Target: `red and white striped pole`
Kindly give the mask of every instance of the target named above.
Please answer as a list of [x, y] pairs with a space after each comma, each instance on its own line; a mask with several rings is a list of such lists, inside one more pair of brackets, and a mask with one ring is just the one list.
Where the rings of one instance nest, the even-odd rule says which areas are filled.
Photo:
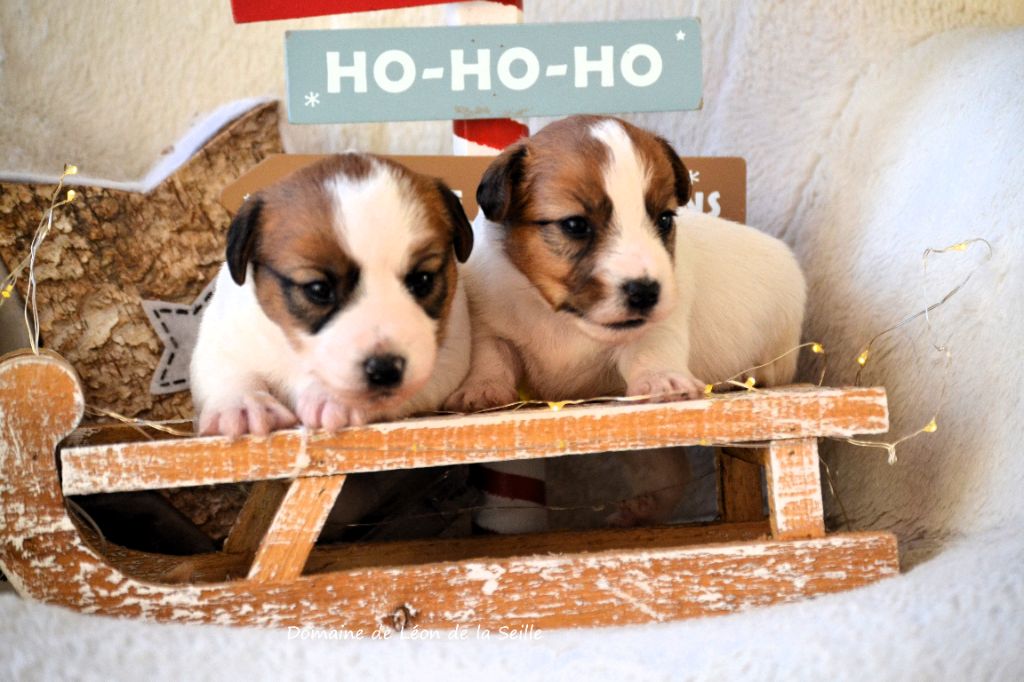
[[[477, 155], [495, 155], [510, 144], [530, 133], [526, 125], [510, 119], [453, 120], [453, 153], [458, 156]], [[479, 1], [449, 3], [446, 7], [446, 23], [450, 26], [523, 23], [522, 0], [477, 0]]]
[[[483, 506], [474, 517], [474, 524], [479, 531], [506, 534], [535, 532], [547, 529], [545, 473], [544, 460], [529, 460], [481, 464], [474, 467], [472, 478], [483, 494]], [[453, 120], [453, 153], [460, 156], [475, 155], [495, 155], [512, 143], [530, 134], [526, 125], [510, 119]], [[522, 23], [522, 0], [482, 0], [450, 3], [446, 7], [446, 23], [450, 26]]]

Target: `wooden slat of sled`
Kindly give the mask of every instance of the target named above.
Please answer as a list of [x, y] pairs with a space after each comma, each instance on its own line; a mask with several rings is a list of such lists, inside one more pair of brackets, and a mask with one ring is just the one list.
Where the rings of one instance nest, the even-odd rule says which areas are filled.
[[719, 510], [722, 520], [728, 522], [754, 521], [763, 518], [764, 498], [762, 494], [762, 480], [761, 465], [732, 456], [730, 449], [720, 449], [716, 454], [719, 471]]
[[261, 582], [269, 582], [293, 579], [301, 574], [314, 544], [319, 536], [322, 527], [341, 490], [346, 477], [342, 475], [304, 478], [292, 481], [256, 551], [249, 574], [249, 579]]
[[244, 437], [233, 442], [224, 438], [199, 438], [66, 448], [62, 450], [63, 491], [68, 495], [191, 486], [242, 480], [259, 480], [331, 475], [395, 469], [682, 445], [707, 444], [880, 433], [889, 427], [884, 389], [794, 387], [721, 396], [713, 399], [670, 403], [585, 406], [558, 411], [539, 409], [409, 420], [347, 429], [337, 434], [286, 431], [262, 438]]
[[245, 504], [239, 513], [224, 543], [223, 551], [230, 554], [254, 554], [272, 523], [290, 486], [288, 481], [272, 480], [270, 481], [258, 481], [254, 483]]
[[762, 518], [761, 471], [763, 469], [767, 485], [767, 499], [773, 538], [792, 539], [822, 537], [825, 532], [817, 444], [816, 438], [775, 441], [765, 447], [723, 448], [720, 456], [721, 476], [720, 496], [723, 521], [744, 521]]
[[773, 537], [778, 539], [815, 538], [825, 536], [824, 517], [817, 445], [816, 438], [771, 443], [763, 452], [767, 483], [771, 525]]
[[239, 582], [181, 585], [155, 585], [117, 576], [95, 564], [92, 578], [83, 585], [70, 574], [36, 588], [35, 598], [80, 608], [84, 598], [93, 612], [171, 621], [283, 627], [317, 627], [369, 632], [392, 622], [392, 615], [400, 608], [412, 617], [409, 624], [431, 629], [478, 625], [491, 630], [532, 626], [539, 629], [637, 623], [724, 614], [862, 586], [899, 573], [895, 537], [886, 533], [853, 533], [806, 540], [741, 542], [685, 547], [617, 549], [605, 552], [496, 557], [392, 567], [373, 567], [308, 574], [284, 582]]
[[[306, 574], [358, 569], [396, 567], [469, 560], [490, 560], [520, 556], [542, 556], [556, 554], [590, 554], [615, 550], [652, 550], [707, 545], [712, 543], [763, 540], [769, 538], [770, 528], [767, 520], [749, 523], [649, 527], [629, 529], [606, 529], [579, 531], [560, 531], [515, 535], [492, 535], [458, 538], [340, 544], [314, 547], [305, 568]], [[177, 556], [149, 553], [100, 542], [87, 527], [81, 527], [83, 534], [110, 563], [131, 578], [154, 583], [206, 583], [245, 578], [249, 572], [251, 554], [217, 552], [188, 556]]]

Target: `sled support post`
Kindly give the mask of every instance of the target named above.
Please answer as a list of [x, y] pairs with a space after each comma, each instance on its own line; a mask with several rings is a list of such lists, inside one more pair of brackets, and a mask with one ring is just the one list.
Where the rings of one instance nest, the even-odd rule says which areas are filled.
[[745, 454], [743, 450], [734, 448], [718, 448], [716, 452], [717, 466], [719, 478], [719, 512], [723, 522], [744, 522], [764, 519], [764, 499], [762, 493], [762, 478], [760, 458], [750, 461], [739, 457]]
[[248, 575], [250, 581], [269, 582], [294, 579], [301, 575], [312, 549], [345, 481], [346, 475], [300, 478], [292, 480], [257, 550]]
[[754, 521], [763, 518], [762, 469], [766, 481], [769, 518], [773, 537], [778, 540], [807, 539], [824, 537], [823, 509], [817, 446], [817, 438], [799, 438], [772, 441], [765, 447], [748, 448], [726, 447], [719, 450], [720, 510], [724, 522]]
[[808, 438], [772, 442], [763, 452], [768, 491], [769, 515], [773, 537], [780, 540], [819, 538], [824, 536], [823, 510], [817, 446], [817, 439]]
[[253, 484], [248, 497], [225, 540], [223, 549], [226, 553], [237, 554], [254, 553], [265, 535], [289, 488], [287, 480], [271, 480], [269, 481], [258, 481]]

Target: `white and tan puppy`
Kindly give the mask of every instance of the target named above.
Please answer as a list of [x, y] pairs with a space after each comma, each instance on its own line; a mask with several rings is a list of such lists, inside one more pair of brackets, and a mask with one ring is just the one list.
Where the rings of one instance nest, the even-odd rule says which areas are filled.
[[[515, 401], [520, 383], [535, 397], [552, 401], [616, 394], [700, 397], [705, 386], [769, 361], [799, 343], [805, 299], [805, 281], [794, 257], [784, 243], [746, 226], [682, 209], [690, 195], [689, 173], [666, 141], [621, 120], [592, 116], [576, 116], [558, 121], [506, 149], [486, 171], [476, 195], [483, 214], [474, 222], [478, 247], [464, 269], [474, 324], [471, 373], [447, 403], [453, 409], [473, 410]], [[751, 373], [761, 386], [791, 381], [797, 361], [795, 353]]]
[[192, 363], [192, 388], [201, 434], [262, 434], [300, 422], [307, 427], [333, 429], [437, 409], [465, 377], [469, 365], [470, 335], [466, 299], [455, 261], [466, 261], [473, 244], [472, 230], [457, 197], [440, 181], [417, 174], [394, 162], [367, 154], [343, 154], [306, 167], [249, 197], [230, 225], [227, 243], [227, 261], [218, 278], [215, 294], [202, 321]]

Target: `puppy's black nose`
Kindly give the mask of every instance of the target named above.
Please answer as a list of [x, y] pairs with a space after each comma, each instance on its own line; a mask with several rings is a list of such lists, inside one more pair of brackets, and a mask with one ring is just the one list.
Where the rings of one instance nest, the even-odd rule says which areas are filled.
[[626, 299], [626, 302], [629, 308], [638, 312], [646, 312], [653, 308], [658, 302], [660, 291], [660, 286], [659, 282], [645, 278], [632, 280], [625, 282], [621, 288]]
[[364, 363], [363, 367], [368, 386], [375, 388], [391, 388], [399, 385], [402, 381], [405, 365], [405, 358], [391, 354], [370, 356]]

